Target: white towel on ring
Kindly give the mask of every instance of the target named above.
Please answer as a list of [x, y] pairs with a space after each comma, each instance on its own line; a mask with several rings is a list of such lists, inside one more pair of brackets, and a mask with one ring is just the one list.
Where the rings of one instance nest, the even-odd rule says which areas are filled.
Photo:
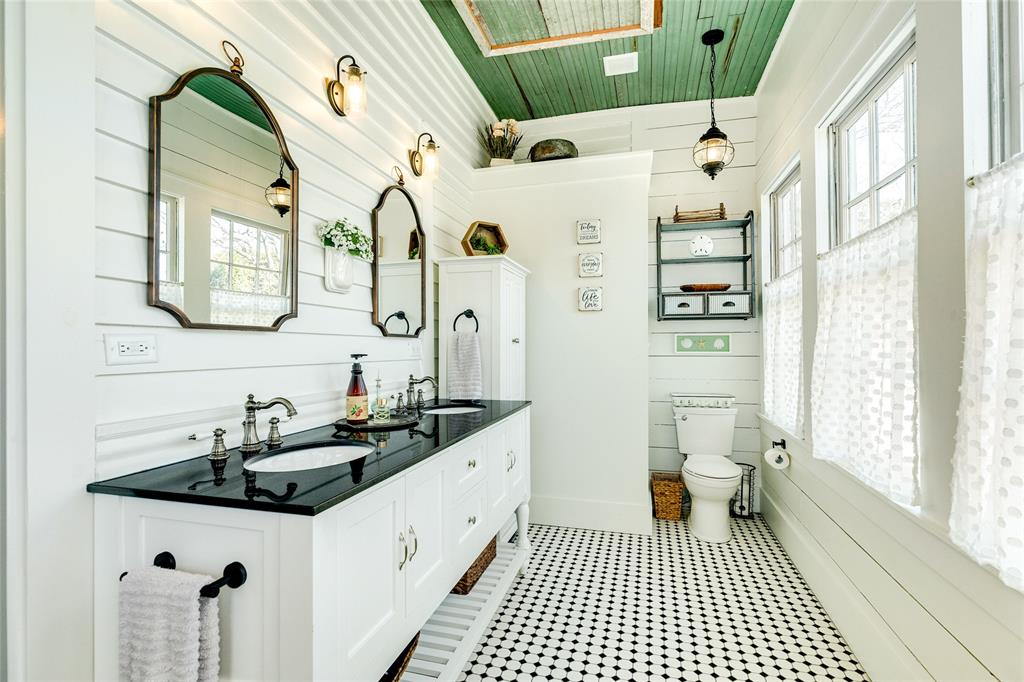
[[149, 566], [130, 571], [119, 584], [119, 601], [120, 679], [135, 682], [159, 682], [186, 681], [213, 682], [219, 678], [219, 612], [217, 600], [199, 596], [201, 588], [214, 580], [209, 576]]
[[478, 333], [469, 331], [455, 332], [450, 338], [448, 352], [447, 367], [448, 398], [456, 400], [477, 400], [483, 398], [482, 373], [482, 358]]

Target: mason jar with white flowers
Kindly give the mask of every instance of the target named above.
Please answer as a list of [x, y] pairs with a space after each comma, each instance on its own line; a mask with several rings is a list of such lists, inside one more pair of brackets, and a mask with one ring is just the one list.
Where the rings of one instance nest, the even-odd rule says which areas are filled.
[[330, 291], [347, 294], [351, 289], [354, 280], [355, 258], [369, 262], [372, 258], [372, 238], [345, 217], [320, 224], [315, 228], [325, 250], [325, 287]]
[[481, 140], [490, 157], [490, 166], [514, 165], [513, 156], [523, 136], [519, 131], [518, 122], [514, 119], [504, 119], [483, 127], [481, 134]]

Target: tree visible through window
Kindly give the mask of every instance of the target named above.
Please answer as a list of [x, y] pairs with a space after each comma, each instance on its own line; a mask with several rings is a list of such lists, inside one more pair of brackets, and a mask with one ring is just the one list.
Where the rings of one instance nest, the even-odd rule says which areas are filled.
[[865, 233], [889, 221], [916, 205], [916, 52], [911, 46], [861, 99], [831, 127], [834, 149], [833, 179], [836, 191], [833, 244], [841, 243]]
[[242, 293], [282, 296], [287, 294], [288, 285], [283, 268], [286, 244], [286, 233], [276, 228], [225, 214], [216, 212], [211, 215], [210, 234], [210, 288]]

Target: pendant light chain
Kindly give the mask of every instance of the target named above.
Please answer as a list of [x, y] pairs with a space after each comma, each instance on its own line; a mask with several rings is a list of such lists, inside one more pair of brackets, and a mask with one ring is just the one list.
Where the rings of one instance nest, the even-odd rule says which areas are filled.
[[717, 62], [716, 53], [714, 44], [710, 45], [711, 61], [709, 78], [710, 88], [710, 102], [711, 124], [712, 127], [716, 127], [715, 108], [715, 74]]

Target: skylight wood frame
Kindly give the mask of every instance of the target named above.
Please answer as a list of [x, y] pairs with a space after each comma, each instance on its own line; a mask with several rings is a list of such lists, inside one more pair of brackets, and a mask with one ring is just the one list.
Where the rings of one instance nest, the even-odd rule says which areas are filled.
[[497, 43], [493, 37], [482, 14], [473, 0], [453, 0], [455, 5], [470, 34], [480, 49], [484, 57], [490, 57], [595, 42], [612, 39], [648, 35], [662, 25], [662, 0], [637, 0], [640, 11], [640, 22], [623, 26], [575, 33], [530, 40], [505, 43]]

